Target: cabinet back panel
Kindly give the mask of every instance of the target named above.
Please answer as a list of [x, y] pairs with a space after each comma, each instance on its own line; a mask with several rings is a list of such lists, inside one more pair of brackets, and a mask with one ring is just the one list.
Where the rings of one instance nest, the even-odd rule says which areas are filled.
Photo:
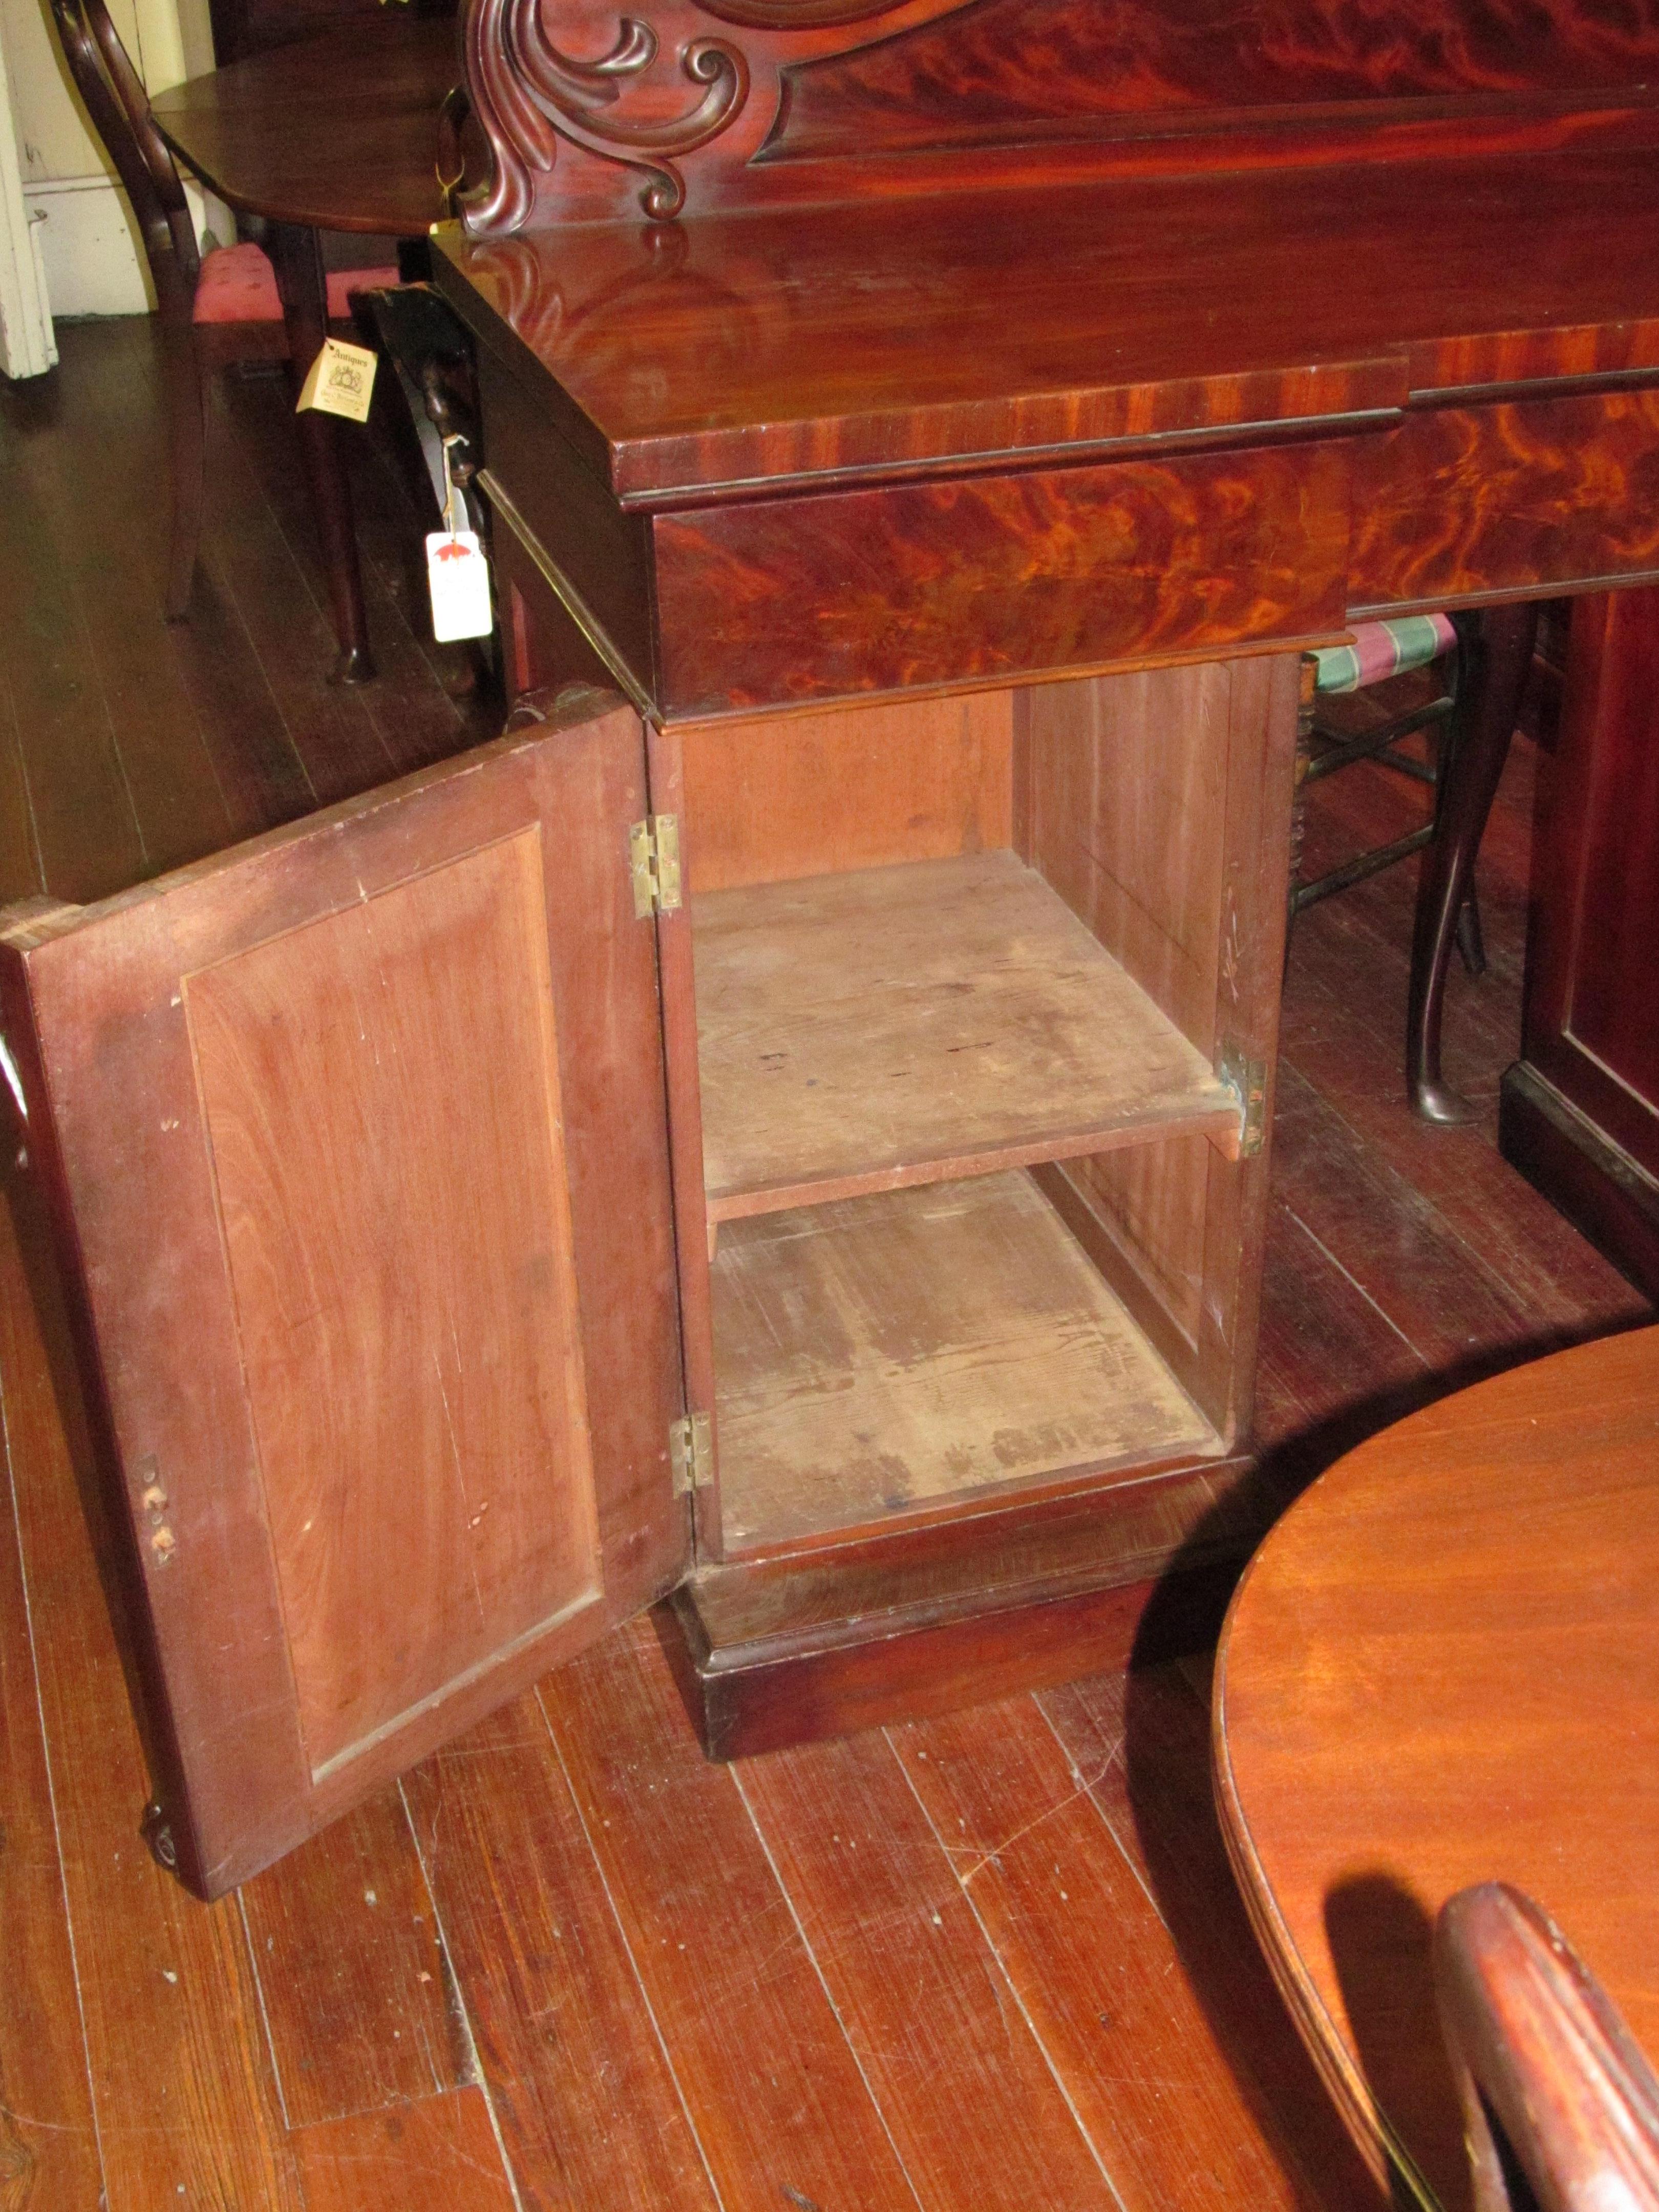
[[1012, 693], [988, 692], [686, 727], [682, 732], [684, 768], [684, 850], [690, 886], [701, 892], [1006, 848], [1011, 842]]
[[579, 1340], [539, 833], [532, 828], [190, 975], [185, 993], [304, 1742], [314, 1773], [512, 1643], [599, 1594], [596, 1513]]

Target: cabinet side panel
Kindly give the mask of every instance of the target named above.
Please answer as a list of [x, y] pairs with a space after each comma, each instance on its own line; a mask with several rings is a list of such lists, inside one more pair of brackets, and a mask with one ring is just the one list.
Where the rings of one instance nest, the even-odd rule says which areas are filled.
[[[1096, 1155], [1068, 1164], [1065, 1173], [1094, 1211], [1108, 1218], [1134, 1277], [1170, 1320], [1188, 1347], [1197, 1340], [1203, 1306], [1204, 1203], [1212, 1148], [1206, 1138], [1186, 1138]], [[1120, 1294], [1132, 1296], [1129, 1285], [1119, 1281]]]
[[597, 1596], [599, 1586], [593, 1484], [578, 1331], [538, 831], [532, 828], [186, 978], [185, 992], [301, 1724], [313, 1771], [522, 1637]]
[[693, 726], [683, 731], [688, 863], [691, 889], [699, 892], [1003, 848], [1011, 842], [1012, 693], [993, 691]]
[[[1261, 1066], [1269, 1109], [1283, 940], [1297, 659], [1291, 654], [1047, 687], [1029, 700], [1020, 782], [1031, 860], [1197, 1048], [1213, 1058], [1224, 1048]], [[1267, 1200], [1264, 1159], [1228, 1160], [1209, 1142], [1189, 1138], [1068, 1163], [1053, 1194], [1212, 1422], [1231, 1440], [1247, 1417], [1255, 1332], [1255, 1288]]]
[[1103, 945], [1201, 1052], [1211, 1052], [1221, 924], [1223, 834], [1227, 793], [1229, 668], [1206, 664], [1042, 686], [1029, 696], [1024, 784], [1030, 859]]

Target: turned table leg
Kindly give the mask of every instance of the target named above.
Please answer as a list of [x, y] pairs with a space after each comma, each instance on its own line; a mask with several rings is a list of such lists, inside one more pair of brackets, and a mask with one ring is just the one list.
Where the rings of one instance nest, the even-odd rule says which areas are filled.
[[[349, 484], [339, 421], [313, 408], [296, 416], [301, 458], [319, 536], [334, 627], [341, 652], [334, 680], [351, 684], [368, 681], [375, 674], [368, 644]], [[302, 381], [327, 335], [326, 288], [318, 233], [309, 227], [271, 223], [266, 239], [276, 270], [295, 378]]]
[[1425, 852], [1416, 910], [1407, 1015], [1407, 1066], [1408, 1095], [1414, 1110], [1428, 1120], [1447, 1124], [1473, 1120], [1475, 1109], [1443, 1080], [1441, 1071], [1441, 1029], [1447, 969], [1475, 859], [1507, 754], [1532, 660], [1538, 619], [1537, 602], [1487, 608], [1480, 616], [1481, 642], [1461, 739], [1443, 797], [1440, 833]]

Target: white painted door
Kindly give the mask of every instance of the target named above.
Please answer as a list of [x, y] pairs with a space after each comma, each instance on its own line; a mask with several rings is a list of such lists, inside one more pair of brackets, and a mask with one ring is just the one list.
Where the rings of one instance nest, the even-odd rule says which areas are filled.
[[[8, 49], [12, 84], [11, 109], [24, 198], [44, 264], [52, 313], [59, 318], [146, 313], [153, 303], [142, 246], [113, 169], [72, 88], [45, 0], [0, 0], [0, 36]], [[206, 0], [111, 0], [111, 15], [137, 72], [152, 95], [214, 65]]]
[[25, 200], [3, 23], [0, 23], [0, 374], [13, 379], [37, 376], [50, 368], [58, 359], [39, 231]]

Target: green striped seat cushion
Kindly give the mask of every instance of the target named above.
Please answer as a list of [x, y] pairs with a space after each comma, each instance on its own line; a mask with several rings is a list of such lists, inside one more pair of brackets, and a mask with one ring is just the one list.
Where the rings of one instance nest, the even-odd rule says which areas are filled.
[[1377, 621], [1357, 626], [1352, 644], [1316, 649], [1316, 690], [1327, 693], [1355, 691], [1390, 676], [1427, 664], [1456, 645], [1455, 631], [1447, 616], [1439, 612]]

